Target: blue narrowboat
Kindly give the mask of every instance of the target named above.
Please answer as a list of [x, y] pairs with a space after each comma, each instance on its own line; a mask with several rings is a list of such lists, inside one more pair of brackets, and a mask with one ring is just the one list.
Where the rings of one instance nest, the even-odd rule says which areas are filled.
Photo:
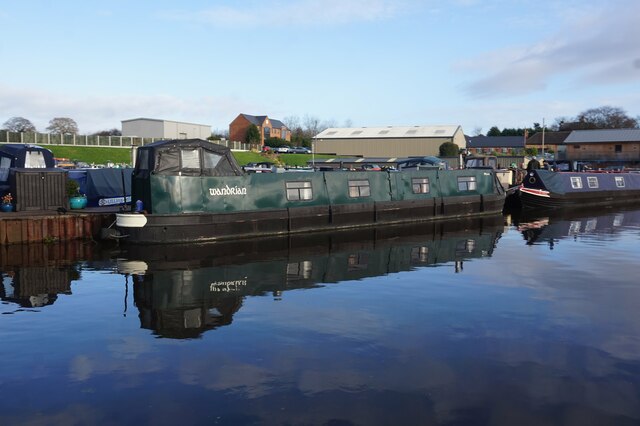
[[519, 191], [522, 206], [526, 208], [568, 208], [575, 207], [579, 208], [589, 205], [606, 205], [629, 204], [640, 202], [640, 173], [628, 172], [614, 172], [610, 173], [594, 172], [556, 172], [545, 170], [533, 170], [528, 172]]

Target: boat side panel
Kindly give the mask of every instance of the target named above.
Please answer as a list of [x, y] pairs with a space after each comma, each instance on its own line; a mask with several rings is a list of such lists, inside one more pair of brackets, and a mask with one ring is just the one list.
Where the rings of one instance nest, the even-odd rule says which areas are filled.
[[177, 176], [164, 176], [152, 175], [150, 178], [151, 210], [154, 214], [164, 214], [181, 213], [182, 211], [181, 196], [181, 186], [179, 183], [181, 177]]
[[379, 202], [375, 202], [375, 222], [387, 222], [414, 221], [428, 220], [436, 215], [437, 198], [432, 198], [399, 201]]
[[[372, 203], [376, 201], [391, 201], [391, 190], [389, 176], [389, 172], [327, 172], [323, 173], [329, 198], [330, 204], [334, 205], [339, 204], [349, 204]], [[351, 197], [349, 193], [349, 186], [350, 182], [357, 182], [359, 181], [365, 181], [369, 183], [370, 195], [363, 197]]]
[[[418, 170], [420, 171], [415, 171], [396, 173], [391, 173], [391, 179], [394, 185], [393, 189], [393, 200], [426, 200], [440, 197], [441, 195], [437, 170]], [[429, 185], [429, 193], [414, 193], [413, 188], [414, 179], [428, 179]]]

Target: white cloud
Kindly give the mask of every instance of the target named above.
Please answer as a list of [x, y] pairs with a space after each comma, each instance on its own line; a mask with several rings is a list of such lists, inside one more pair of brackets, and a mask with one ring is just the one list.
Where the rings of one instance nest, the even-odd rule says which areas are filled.
[[481, 56], [458, 64], [458, 69], [468, 72], [479, 72], [483, 75], [466, 85], [466, 92], [475, 97], [494, 95], [512, 95], [524, 94], [542, 90], [560, 78], [565, 77], [571, 80], [573, 86], [618, 84], [640, 81], [640, 68], [636, 65], [640, 58], [640, 29], [635, 18], [640, 12], [640, 3], [633, 1], [623, 0], [605, 4], [600, 8], [559, 23], [561, 28], [557, 33], [534, 44], [486, 52]]
[[300, 0], [280, 3], [276, 5], [270, 4], [257, 4], [253, 7], [235, 5], [231, 6], [218, 6], [195, 12], [172, 11], [161, 13], [162, 18], [191, 21], [225, 27], [254, 27], [259, 26], [278, 27], [332, 25], [339, 25], [357, 22], [366, 22], [384, 20], [396, 16], [403, 8], [403, 2], [387, 0]]

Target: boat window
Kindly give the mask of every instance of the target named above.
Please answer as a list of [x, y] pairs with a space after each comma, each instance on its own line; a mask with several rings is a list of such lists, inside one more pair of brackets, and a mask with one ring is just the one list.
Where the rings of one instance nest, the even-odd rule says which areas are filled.
[[164, 150], [159, 152], [158, 155], [156, 167], [156, 172], [160, 174], [164, 174], [166, 175], [173, 174], [177, 175], [180, 171], [179, 164], [179, 158], [178, 153], [175, 149], [173, 150]]
[[195, 148], [195, 149], [180, 149], [181, 161], [181, 169], [200, 169], [200, 162], [199, 149]]
[[475, 176], [462, 176], [457, 178], [458, 184], [458, 190], [461, 191], [473, 191], [477, 189], [477, 185], [476, 178]]
[[589, 176], [591, 177], [587, 177], [588, 187], [591, 188], [599, 188], [598, 178], [594, 176]]
[[417, 263], [428, 263], [429, 248], [426, 246], [421, 246], [419, 247], [413, 247], [411, 250], [411, 262], [412, 264]]
[[584, 186], [582, 186], [582, 181], [581, 177], [577, 176], [575, 176], [570, 178], [571, 182], [571, 185], [573, 189], [580, 189]]
[[285, 182], [286, 190], [287, 200], [292, 201], [300, 201], [311, 200], [313, 197], [312, 189], [312, 185], [311, 181], [296, 181], [294, 182]]
[[426, 194], [430, 192], [429, 178], [412, 178], [412, 183], [413, 193], [418, 194]]
[[623, 176], [616, 176], [615, 179], [616, 187], [623, 188], [621, 187], [625, 187], [625, 183], [624, 178]]
[[41, 151], [33, 151], [27, 150], [25, 153], [25, 168], [46, 168], [45, 158]]
[[348, 184], [349, 186], [349, 197], [353, 198], [368, 197], [370, 196], [370, 185], [368, 180], [349, 180]]
[[0, 157], [0, 181], [6, 181], [8, 180], [11, 163], [11, 159], [7, 157]]
[[137, 156], [136, 168], [139, 170], [149, 170], [150, 166], [149, 165], [149, 150], [145, 149], [141, 150], [139, 150]]
[[214, 153], [209, 151], [203, 150], [203, 156], [204, 168], [207, 169], [212, 169], [216, 168], [222, 157], [221, 155]]
[[349, 254], [347, 261], [347, 270], [350, 271], [366, 270], [368, 266], [368, 262], [369, 258], [366, 254], [362, 253], [358, 253], [356, 254]]

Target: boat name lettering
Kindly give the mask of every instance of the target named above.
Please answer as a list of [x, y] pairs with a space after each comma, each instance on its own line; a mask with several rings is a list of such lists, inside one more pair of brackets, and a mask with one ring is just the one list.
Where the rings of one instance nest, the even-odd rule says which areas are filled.
[[218, 281], [210, 283], [210, 292], [227, 292], [238, 291], [242, 287], [247, 286], [247, 279], [231, 281]]
[[230, 195], [247, 195], [247, 187], [241, 187], [243, 188], [237, 186], [233, 187], [228, 187], [230, 186], [226, 185], [222, 188], [209, 188], [209, 192], [211, 196]]

